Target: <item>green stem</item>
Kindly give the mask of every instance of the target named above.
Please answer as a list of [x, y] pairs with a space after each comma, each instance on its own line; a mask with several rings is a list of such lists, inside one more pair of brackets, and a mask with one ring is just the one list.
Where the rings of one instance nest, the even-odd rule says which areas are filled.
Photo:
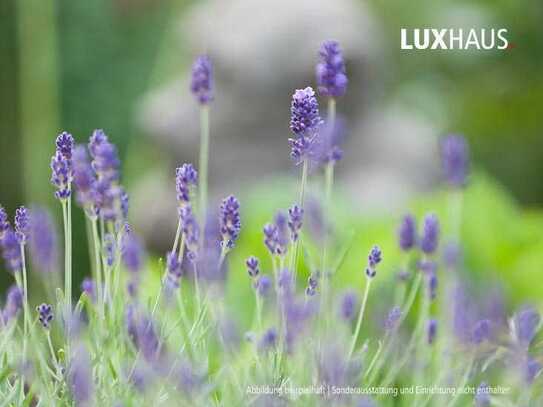
[[360, 330], [362, 323], [366, 305], [372, 280], [371, 278], [368, 278], [365, 288], [363, 299], [359, 313], [358, 319], [355, 331], [352, 340], [350, 349], [348, 354], [347, 361], [350, 361], [356, 345]]
[[199, 169], [199, 179], [200, 183], [199, 187], [200, 193], [200, 205], [201, 225], [204, 225], [206, 214], [208, 186], [208, 171], [209, 149], [210, 126], [209, 121], [209, 105], [203, 105], [200, 109], [200, 133], [201, 131], [200, 144]]
[[95, 265], [96, 275], [97, 300], [99, 309], [103, 314], [103, 305], [99, 305], [106, 299], [102, 294], [102, 266], [101, 257], [100, 239], [98, 233], [98, 225], [96, 217], [95, 219], [91, 219], [92, 234], [94, 246]]

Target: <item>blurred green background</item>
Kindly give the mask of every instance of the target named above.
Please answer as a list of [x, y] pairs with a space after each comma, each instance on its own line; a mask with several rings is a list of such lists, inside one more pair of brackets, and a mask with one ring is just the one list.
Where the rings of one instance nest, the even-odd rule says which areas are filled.
[[[441, 116], [451, 130], [465, 134], [470, 141], [475, 168], [480, 172], [467, 196], [463, 236], [466, 240], [468, 264], [481, 276], [493, 272], [514, 284], [509, 286], [513, 297], [535, 299], [538, 295], [536, 285], [543, 258], [543, 222], [540, 212], [543, 201], [543, 102], [543, 2], [479, 1], [466, 2], [421, 0], [417, 2], [369, 0], [366, 5], [380, 24], [382, 51], [390, 65], [383, 78], [381, 98], [393, 100], [424, 115]], [[191, 7], [191, 1], [115, 0], [75, 1], [2, 0], [0, 5], [0, 202], [11, 214], [20, 203], [37, 202], [58, 209], [53, 199], [48, 170], [55, 135], [62, 129], [70, 130], [79, 142], [84, 141], [95, 127], [105, 128], [118, 146], [124, 163], [123, 182], [128, 186], [162, 155], [135, 126], [136, 103], [148, 90], [186, 73], [191, 55], [177, 40], [178, 19]], [[506, 21], [510, 40], [515, 45], [506, 55], [468, 56], [438, 52], [402, 53], [399, 48], [399, 27], [427, 27], [443, 20], [454, 3], [456, 12], [464, 6], [466, 13], [483, 14], [488, 22]], [[248, 229], [232, 262], [238, 262], [250, 251], [263, 252], [258, 230], [281, 197], [273, 196], [268, 207], [262, 205], [262, 195], [254, 194], [248, 213]], [[394, 254], [394, 229], [397, 218], [367, 219], [361, 214], [360, 219], [342, 219], [345, 224], [356, 224], [368, 231], [359, 243], [365, 247], [378, 238]], [[441, 191], [412, 204], [416, 212], [432, 205], [438, 212], [446, 209]], [[75, 216], [76, 240], [74, 258], [87, 259], [86, 244], [77, 244], [84, 236], [83, 217]], [[78, 260], [78, 281], [86, 271], [87, 262]], [[3, 271], [0, 283], [3, 288], [12, 279]], [[353, 266], [366, 255], [362, 250], [352, 258]], [[436, 110], [435, 100], [444, 98], [444, 108]], [[140, 154], [126, 161], [130, 152]]]

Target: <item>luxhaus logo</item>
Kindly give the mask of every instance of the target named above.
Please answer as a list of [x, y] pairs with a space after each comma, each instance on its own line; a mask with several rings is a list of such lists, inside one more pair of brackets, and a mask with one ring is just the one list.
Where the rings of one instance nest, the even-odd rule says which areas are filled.
[[415, 29], [411, 29], [401, 28], [401, 50], [425, 49], [436, 50], [490, 50], [494, 49], [503, 50], [511, 47], [506, 36], [508, 30], [504, 28], [498, 29], [473, 29], [465, 30], [461, 28], [456, 29], [452, 28], [438, 29], [431, 28]]

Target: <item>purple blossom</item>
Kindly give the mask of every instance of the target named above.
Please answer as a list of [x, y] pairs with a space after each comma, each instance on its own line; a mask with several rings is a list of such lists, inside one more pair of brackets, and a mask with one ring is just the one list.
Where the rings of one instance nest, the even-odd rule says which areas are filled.
[[179, 211], [180, 218], [182, 231], [184, 235], [185, 247], [187, 251], [187, 256], [191, 261], [195, 261], [197, 257], [198, 252], [200, 235], [199, 226], [197, 221], [193, 213], [192, 208], [190, 204], [186, 204], [186, 205], [180, 208]]
[[340, 309], [340, 314], [343, 319], [347, 321], [351, 321], [355, 316], [356, 309], [358, 300], [355, 291], [348, 291], [341, 296]]
[[394, 306], [389, 312], [384, 324], [384, 326], [387, 331], [391, 331], [395, 329], [396, 328], [399, 321], [402, 316], [402, 312], [400, 307], [398, 306]]
[[94, 158], [97, 156], [97, 152], [98, 146], [102, 144], [102, 143], [106, 143], [108, 142], [108, 138], [104, 131], [101, 129], [95, 129], [89, 139], [88, 147], [91, 157]]
[[427, 273], [427, 286], [428, 296], [430, 300], [434, 300], [436, 298], [438, 285], [438, 280], [436, 271], [432, 271]]
[[491, 334], [490, 329], [490, 320], [486, 319], [484, 319], [477, 322], [473, 330], [473, 337], [472, 339], [475, 344], [480, 344], [485, 341], [489, 339]]
[[431, 319], [428, 321], [427, 328], [427, 342], [430, 346], [434, 342], [437, 332], [437, 322], [435, 319]]
[[44, 208], [33, 208], [31, 212], [30, 225], [30, 236], [29, 243], [30, 253], [35, 267], [44, 272], [52, 272], [58, 270], [58, 240], [53, 221], [49, 213]]
[[513, 323], [514, 327], [515, 337], [519, 344], [523, 346], [528, 347], [534, 338], [537, 332], [540, 327], [541, 318], [539, 314], [535, 309], [531, 308], [525, 308], [516, 314], [513, 318]]
[[414, 247], [416, 243], [416, 223], [415, 219], [412, 215], [408, 214], [403, 217], [402, 221], [398, 230], [398, 237], [399, 245], [402, 250], [407, 251]]
[[257, 277], [260, 271], [259, 268], [259, 261], [257, 257], [251, 256], [246, 260], [246, 264], [248, 271], [249, 277], [253, 278]]
[[371, 278], [375, 277], [376, 273], [376, 267], [382, 260], [382, 253], [379, 247], [380, 246], [373, 246], [368, 256], [368, 266], [366, 269], [366, 273], [367, 277]]
[[106, 261], [107, 267], [112, 267], [116, 259], [116, 248], [117, 244], [114, 235], [108, 232], [103, 239], [103, 255]]
[[343, 156], [343, 150], [339, 147], [345, 137], [346, 131], [345, 119], [338, 117], [332, 122], [326, 122], [322, 127], [318, 137], [314, 139], [311, 148], [311, 157], [316, 163], [323, 164], [334, 164], [341, 160]]
[[322, 120], [319, 114], [319, 107], [314, 91], [311, 87], [307, 87], [304, 89], [297, 89], [292, 97], [291, 108], [291, 113], [290, 128], [293, 133], [299, 137], [304, 137], [313, 134], [318, 128], [322, 124]]
[[55, 195], [58, 200], [65, 200], [71, 196], [71, 184], [73, 176], [71, 159], [66, 158], [60, 151], [56, 151], [51, 160], [50, 166], [52, 171], [51, 182], [56, 188]]
[[57, 136], [56, 143], [56, 151], [62, 155], [66, 159], [71, 161], [72, 157], [74, 146], [74, 140], [71, 134], [64, 131]]
[[239, 201], [234, 196], [230, 195], [222, 201], [219, 218], [220, 224], [220, 231], [222, 239], [222, 247], [225, 249], [230, 249], [234, 247], [234, 243], [237, 239], [240, 233], [241, 225], [239, 210]]
[[92, 374], [92, 366], [89, 354], [86, 348], [80, 343], [75, 350], [70, 361], [68, 372], [68, 379], [74, 400], [77, 406], [91, 405], [94, 389]]
[[5, 324], [17, 315], [18, 311], [22, 309], [23, 301], [23, 292], [15, 283], [9, 287], [6, 297], [6, 302], [4, 308], [1, 313], [2, 321]]
[[105, 138], [99, 143], [93, 146], [93, 156], [92, 167], [100, 180], [106, 180], [110, 182], [119, 180], [119, 169], [120, 163], [116, 147]]
[[10, 228], [9, 219], [7, 214], [4, 208], [0, 205], [0, 240], [2, 239], [5, 232]]
[[466, 186], [469, 169], [469, 147], [464, 137], [457, 135], [449, 135], [444, 138], [441, 143], [441, 154], [443, 169], [447, 182], [454, 187], [461, 187]]
[[475, 405], [477, 407], [489, 407], [491, 404], [489, 389], [489, 387], [487, 383], [482, 381], [476, 390], [475, 399], [474, 397]]
[[525, 380], [528, 384], [532, 384], [535, 379], [539, 376], [543, 369], [543, 367], [541, 363], [534, 359], [530, 358], [526, 361], [525, 372]]
[[19, 242], [15, 233], [10, 227], [4, 233], [3, 237], [0, 241], [0, 243], [2, 250], [2, 255], [5, 261], [7, 268], [14, 273], [20, 271], [22, 263], [21, 255], [21, 251]]
[[143, 265], [143, 249], [140, 240], [131, 232], [124, 235], [122, 242], [122, 247], [121, 249], [123, 262], [129, 272], [138, 273], [141, 269]]
[[272, 282], [271, 280], [268, 276], [264, 275], [258, 278], [256, 285], [257, 292], [260, 297], [266, 297], [269, 293], [271, 288]]
[[287, 252], [290, 239], [290, 235], [287, 216], [283, 212], [278, 211], [274, 219], [274, 223], [269, 223], [265, 225], [263, 229], [264, 235], [264, 243], [272, 255], [284, 256]]
[[97, 178], [89, 160], [85, 146], [79, 145], [75, 147], [73, 154], [73, 183], [77, 192], [77, 201], [86, 211], [89, 216], [96, 216], [97, 185]]
[[15, 229], [17, 238], [20, 244], [25, 245], [29, 236], [30, 228], [30, 216], [29, 212], [26, 207], [22, 206], [16, 209], [14, 220]]
[[292, 207], [288, 209], [289, 220], [288, 221], [288, 226], [290, 230], [291, 240], [295, 243], [299, 237], [299, 233], [302, 227], [304, 210], [297, 205], [293, 205]]
[[87, 295], [91, 300], [95, 300], [96, 292], [95, 285], [94, 281], [90, 278], [89, 277], [85, 277], [82, 282], [81, 285], [81, 291]]
[[213, 69], [211, 61], [209, 57], [205, 55], [202, 55], [197, 57], [193, 64], [190, 89], [193, 94], [199, 103], [203, 105], [210, 103], [213, 99]]
[[53, 316], [52, 305], [43, 303], [38, 306], [37, 307], [36, 309], [38, 313], [38, 318], [43, 327], [47, 329], [50, 327], [50, 324], [53, 319], [54, 315]]
[[127, 192], [126, 192], [124, 188], [120, 187], [120, 206], [122, 218], [125, 222], [128, 218], [129, 206], [129, 196]]
[[185, 163], [180, 167], [176, 169], [176, 182], [177, 200], [181, 206], [190, 202], [190, 192], [191, 186], [197, 185], [198, 179], [198, 175], [192, 164]]
[[312, 297], [310, 296], [314, 296], [316, 293], [316, 289], [318, 285], [318, 281], [316, 277], [313, 275], [311, 275], [308, 279], [308, 284], [305, 291], [306, 295]]
[[145, 359], [149, 362], [156, 361], [159, 355], [159, 339], [157, 335], [155, 330], [154, 323], [150, 318], [151, 317], [141, 316], [138, 324], [137, 333], [137, 344], [138, 348], [142, 353]]
[[297, 164], [301, 162], [306, 158], [311, 157], [313, 150], [313, 139], [309, 137], [305, 136], [301, 136], [298, 138], [289, 138], [288, 142], [291, 148], [291, 157]]
[[319, 51], [319, 61], [316, 67], [316, 79], [319, 93], [323, 96], [336, 98], [344, 95], [348, 82], [343, 55], [338, 42], [333, 40], [328, 40], [323, 43]]
[[167, 272], [166, 277], [166, 284], [169, 289], [173, 289], [178, 288], [181, 276], [181, 264], [177, 257], [176, 252], [168, 252], [166, 258], [166, 268]]
[[437, 250], [440, 229], [438, 219], [435, 214], [427, 214], [424, 219], [423, 233], [420, 244], [421, 250], [426, 254], [431, 254]]
[[278, 339], [278, 334], [277, 330], [273, 327], [265, 331], [258, 343], [258, 349], [261, 351], [266, 351], [271, 349], [275, 347]]
[[269, 250], [270, 254], [274, 255], [276, 254], [277, 238], [276, 240], [277, 232], [277, 227], [275, 224], [269, 223], [264, 226], [263, 230], [264, 238], [264, 243], [268, 250]]

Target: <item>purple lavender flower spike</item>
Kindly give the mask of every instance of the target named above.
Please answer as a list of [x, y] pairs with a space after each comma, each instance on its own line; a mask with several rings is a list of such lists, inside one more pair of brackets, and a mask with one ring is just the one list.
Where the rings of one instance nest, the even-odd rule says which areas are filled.
[[437, 322], [435, 319], [431, 319], [428, 321], [427, 330], [427, 342], [429, 345], [433, 344], [437, 333]]
[[384, 324], [385, 330], [388, 331], [392, 331], [396, 329], [398, 322], [402, 316], [402, 312], [400, 307], [396, 306], [394, 306], [389, 312]]
[[129, 233], [124, 235], [121, 248], [122, 258], [123, 262], [129, 272], [138, 273], [142, 267], [143, 263], [143, 249], [140, 241], [133, 233]]
[[293, 133], [299, 137], [311, 136], [318, 128], [322, 124], [322, 120], [319, 114], [319, 107], [314, 91], [310, 86], [305, 88], [296, 90], [292, 97], [291, 108], [291, 113], [290, 128]]
[[543, 370], [543, 365], [536, 360], [531, 358], [529, 358], [526, 363], [525, 370], [525, 380], [527, 384], [532, 384], [536, 378], [540, 375]]
[[516, 339], [520, 345], [528, 347], [534, 338], [537, 332], [540, 327], [541, 318], [539, 314], [535, 309], [531, 308], [525, 308], [516, 314], [513, 319], [514, 326], [516, 337]]
[[220, 230], [222, 238], [222, 246], [225, 251], [234, 247], [234, 243], [237, 239], [240, 233], [241, 225], [239, 210], [239, 201], [234, 196], [230, 195], [222, 201], [219, 218], [220, 224]]
[[190, 204], [186, 204], [186, 205], [180, 208], [179, 212], [181, 223], [182, 230], [185, 237], [185, 247], [187, 251], [187, 255], [190, 260], [194, 262], [197, 257], [199, 246], [199, 238], [200, 234], [199, 230], [199, 226], [195, 217], [192, 211], [192, 208]]
[[12, 284], [8, 290], [6, 297], [6, 301], [5, 306], [0, 315], [1, 315], [3, 323], [5, 324], [17, 315], [18, 311], [22, 309], [23, 301], [23, 294], [21, 289], [15, 284]]
[[52, 171], [51, 182], [56, 188], [55, 196], [60, 200], [64, 200], [71, 196], [71, 184], [73, 175], [72, 162], [72, 157], [74, 145], [74, 141], [72, 136], [69, 133], [63, 132], [56, 138], [56, 151], [51, 160], [51, 169]]
[[300, 136], [302, 137], [296, 139], [294, 138], [289, 138], [288, 142], [291, 148], [291, 157], [297, 164], [303, 161], [303, 160], [311, 155], [313, 148], [313, 143], [311, 138], [304, 136]]
[[346, 321], [351, 321], [355, 316], [356, 311], [357, 307], [357, 302], [358, 302], [356, 293], [353, 291], [348, 291], [341, 297], [340, 310], [340, 314], [342, 318]]
[[58, 241], [53, 221], [50, 215], [45, 209], [39, 208], [32, 208], [30, 222], [30, 234], [29, 245], [31, 257], [36, 268], [44, 272], [53, 272], [58, 270]]
[[288, 209], [289, 218], [288, 222], [289, 230], [290, 228], [291, 240], [295, 243], [299, 237], [299, 233], [302, 227], [304, 210], [297, 205], [293, 205], [292, 207]]
[[368, 278], [372, 278], [375, 277], [376, 273], [376, 267], [382, 260], [382, 253], [379, 247], [380, 246], [374, 246], [371, 250], [368, 256], [368, 266], [366, 269], [366, 274]]
[[438, 280], [437, 275], [435, 271], [431, 271], [433, 272], [428, 273], [427, 282], [428, 296], [430, 300], [434, 300], [436, 298], [438, 285]]
[[409, 214], [404, 216], [398, 230], [398, 239], [400, 248], [404, 251], [408, 251], [414, 247], [416, 243], [416, 223], [415, 218]]
[[260, 297], [267, 297], [270, 291], [272, 285], [272, 281], [271, 280], [268, 276], [263, 275], [258, 278], [256, 285], [257, 292]]
[[166, 269], [167, 267], [166, 284], [170, 289], [174, 289], [179, 287], [179, 281], [181, 277], [181, 264], [177, 257], [177, 254], [174, 252], [168, 252], [167, 254]]
[[287, 216], [281, 211], [278, 211], [275, 217], [276, 234], [275, 239], [275, 249], [276, 254], [282, 256], [286, 255], [288, 248], [289, 238], [290, 240], [289, 233]]
[[4, 232], [4, 235], [0, 242], [2, 249], [2, 255], [5, 261], [7, 267], [11, 272], [15, 273], [20, 271], [22, 263], [20, 245], [16, 235], [14, 231], [10, 228]]
[[89, 160], [85, 146], [79, 145], [75, 147], [73, 154], [73, 181], [77, 194], [77, 201], [80, 206], [84, 208], [87, 214], [91, 217], [96, 216], [97, 207], [96, 206], [97, 197], [96, 184], [97, 183], [96, 176]]
[[248, 271], [249, 277], [253, 278], [257, 277], [260, 271], [259, 268], [259, 261], [257, 257], [251, 256], [246, 260], [246, 264]]
[[490, 337], [490, 320], [486, 319], [484, 319], [477, 322], [473, 330], [473, 337], [472, 339], [475, 344], [480, 344], [489, 339]]
[[190, 202], [190, 192], [191, 186], [197, 185], [198, 179], [198, 175], [192, 164], [185, 163], [180, 167], [176, 169], [176, 183], [177, 199], [181, 207], [182, 206]]
[[56, 143], [56, 150], [66, 159], [71, 161], [72, 157], [74, 146], [74, 140], [71, 134], [64, 131], [57, 136]]
[[197, 57], [193, 64], [190, 89], [193, 94], [199, 103], [203, 105], [209, 104], [213, 99], [213, 70], [211, 61], [209, 57], [205, 55], [202, 55]]
[[94, 281], [90, 278], [89, 277], [85, 277], [82, 282], [81, 284], [81, 288], [82, 292], [86, 294], [90, 299], [94, 301], [96, 298], [96, 292], [95, 285]]
[[15, 215], [14, 222], [16, 233], [17, 238], [20, 244], [22, 245], [26, 244], [30, 231], [30, 216], [29, 212], [26, 207], [22, 206], [16, 209]]
[[314, 296], [316, 293], [316, 289], [318, 285], [318, 281], [316, 277], [313, 275], [311, 275], [308, 279], [308, 284], [305, 291], [307, 296]]
[[107, 267], [112, 267], [116, 259], [116, 248], [117, 244], [114, 235], [108, 232], [103, 239], [103, 255], [106, 261]]
[[92, 164], [92, 166], [100, 180], [106, 180], [110, 182], [119, 180], [119, 169], [120, 163], [115, 145], [106, 140], [105, 140], [94, 147], [94, 154]]
[[0, 241], [3, 237], [5, 232], [10, 228], [9, 219], [7, 214], [4, 208], [0, 205]]
[[43, 303], [36, 307], [38, 314], [39, 323], [40, 322], [44, 328], [48, 329], [53, 318], [52, 305]]
[[319, 61], [316, 67], [316, 78], [319, 93], [323, 96], [336, 98], [344, 95], [348, 82], [343, 55], [338, 42], [333, 40], [328, 40], [323, 43], [319, 51]]
[[426, 254], [432, 254], [437, 250], [440, 229], [439, 224], [437, 217], [433, 214], [429, 214], [425, 216], [424, 220], [423, 235], [421, 239], [420, 246], [422, 251]]
[[276, 329], [272, 327], [267, 330], [266, 331], [262, 336], [258, 344], [258, 347], [259, 351], [263, 352], [271, 349], [275, 347], [278, 339], [278, 334]]
[[154, 323], [149, 317], [142, 316], [139, 322], [137, 331], [138, 347], [141, 351], [145, 359], [149, 362], [156, 361], [159, 355], [159, 339], [157, 335], [155, 330]]
[[264, 226], [263, 230], [264, 236], [264, 243], [271, 255], [275, 255], [276, 254], [277, 244], [277, 238], [276, 240], [277, 232], [277, 226], [274, 224], [269, 223]]
[[93, 159], [97, 156], [97, 147], [103, 143], [107, 143], [108, 142], [108, 138], [104, 131], [101, 129], [95, 129], [89, 139], [88, 147], [90, 154]]
[[81, 406], [92, 405], [91, 403], [94, 391], [94, 387], [92, 375], [92, 363], [87, 349], [80, 343], [75, 350], [70, 362], [68, 370], [68, 380], [76, 406]]
[[444, 174], [447, 181], [451, 186], [458, 187], [463, 187], [467, 184], [467, 180], [469, 169], [469, 147], [464, 137], [457, 135], [449, 135], [444, 138], [441, 143], [441, 155]]
[[476, 391], [475, 398], [474, 397], [475, 405], [477, 407], [488, 407], [492, 404], [491, 403], [488, 384], [485, 382], [481, 382]]

